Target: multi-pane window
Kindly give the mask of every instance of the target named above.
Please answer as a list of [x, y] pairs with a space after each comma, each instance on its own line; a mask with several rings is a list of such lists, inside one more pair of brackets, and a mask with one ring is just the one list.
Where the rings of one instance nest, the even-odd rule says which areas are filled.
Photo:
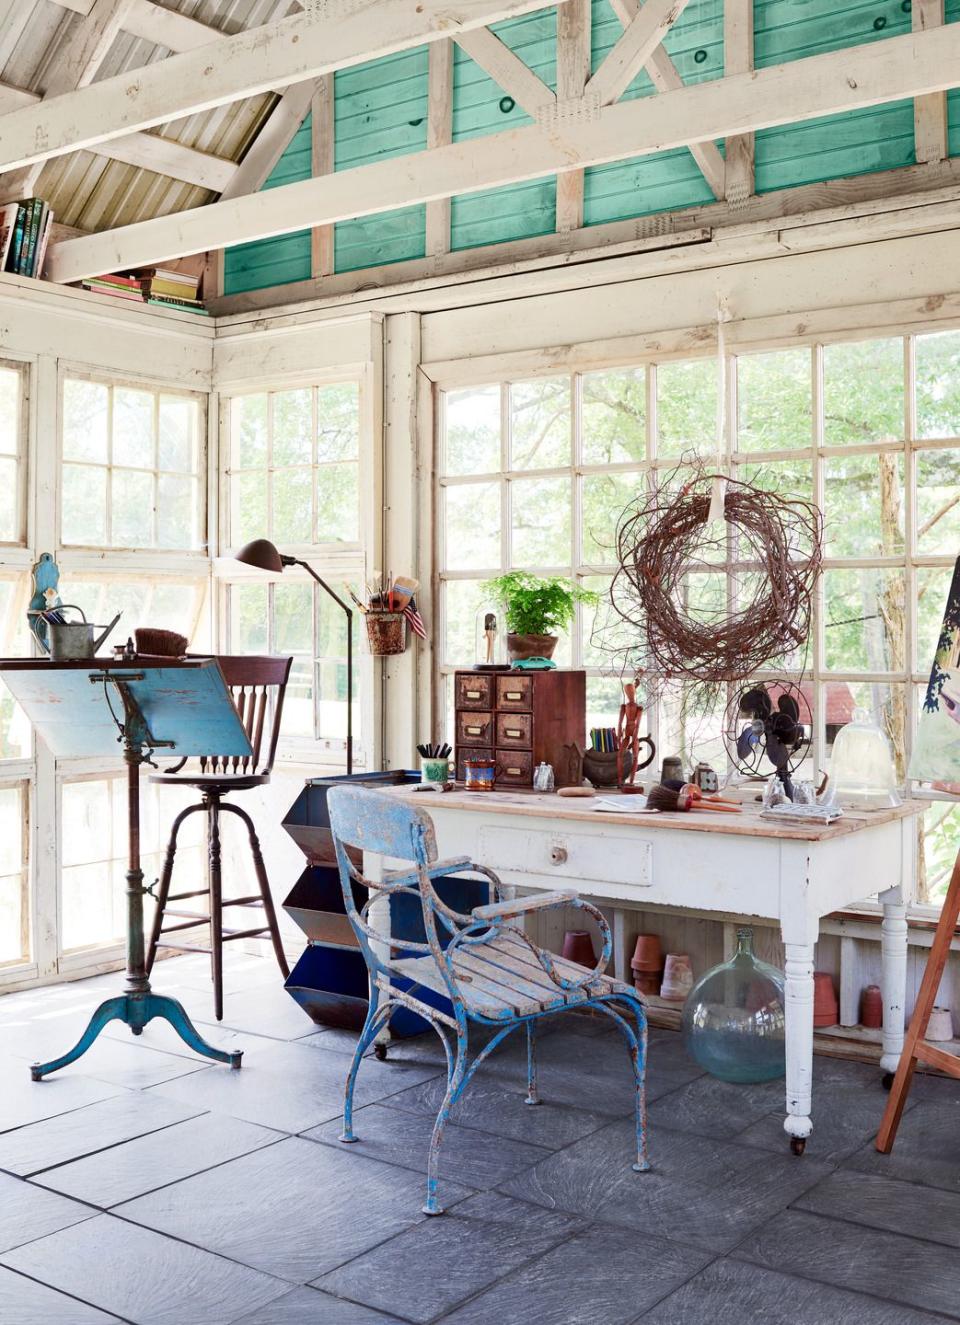
[[353, 380], [292, 389], [239, 395], [230, 400], [229, 435], [229, 541], [234, 547], [256, 538], [267, 537], [278, 544], [306, 546], [359, 541], [359, 384]]
[[64, 546], [106, 547], [132, 549], [194, 550], [205, 546], [202, 418], [200, 397], [70, 376], [64, 379], [62, 401], [62, 456], [61, 541]]
[[[816, 500], [824, 512], [824, 572], [808, 646], [770, 668], [766, 676], [802, 680], [814, 712], [814, 763], [824, 768], [836, 734], [858, 705], [868, 708], [889, 734], [902, 775], [905, 771], [960, 535], [960, 331], [788, 346], [731, 356], [726, 365], [730, 473], [778, 492]], [[709, 465], [715, 454], [719, 374], [715, 358], [703, 357], [459, 389], [453, 386], [441, 394], [440, 460], [440, 680], [475, 657], [475, 615], [485, 603], [482, 580], [511, 567], [571, 577], [603, 594], [598, 609], [582, 609], [555, 656], [560, 664], [586, 667], [588, 674], [588, 725], [609, 725], [617, 716], [621, 660], [608, 650], [612, 642], [630, 644], [606, 597], [615, 563], [614, 538], [618, 517], [634, 496], [698, 453]], [[722, 703], [710, 711], [686, 701], [674, 685], [647, 716], [662, 753], [722, 762]], [[935, 805], [925, 817], [920, 844], [920, 900], [939, 901], [960, 836], [957, 812]], [[699, 573], [689, 592], [720, 601], [746, 573], [735, 564]]]
[[23, 495], [24, 483], [24, 419], [25, 375], [23, 369], [17, 365], [0, 362], [0, 543], [16, 544], [23, 541], [24, 533]]
[[29, 960], [31, 949], [31, 922], [29, 896], [27, 785], [19, 782], [0, 786], [0, 968]]

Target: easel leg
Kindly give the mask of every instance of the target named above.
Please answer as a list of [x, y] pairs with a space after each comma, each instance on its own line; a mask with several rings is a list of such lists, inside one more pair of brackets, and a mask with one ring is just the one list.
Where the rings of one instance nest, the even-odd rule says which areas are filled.
[[960, 912], [960, 854], [958, 854], [929, 955], [920, 989], [875, 1145], [880, 1153], [889, 1153], [893, 1145], [906, 1102], [916, 1063], [916, 1046], [924, 1038], [931, 1012], [934, 1006]]

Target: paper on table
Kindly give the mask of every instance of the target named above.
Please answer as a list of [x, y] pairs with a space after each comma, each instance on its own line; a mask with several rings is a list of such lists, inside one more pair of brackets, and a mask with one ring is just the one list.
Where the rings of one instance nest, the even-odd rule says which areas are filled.
[[644, 813], [655, 814], [656, 810], [648, 809], [645, 796], [637, 795], [633, 796], [626, 796], [620, 799], [600, 798], [594, 803], [597, 810], [615, 813], [631, 814]]

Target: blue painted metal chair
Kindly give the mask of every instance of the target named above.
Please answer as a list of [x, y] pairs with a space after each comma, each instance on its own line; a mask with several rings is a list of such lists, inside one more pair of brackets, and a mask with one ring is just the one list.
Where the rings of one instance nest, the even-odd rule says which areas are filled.
[[[347, 786], [331, 788], [327, 803], [346, 908], [367, 963], [370, 983], [369, 1009], [346, 1081], [342, 1142], [357, 1142], [353, 1129], [353, 1093], [361, 1058], [396, 1008], [408, 1007], [432, 1024], [445, 1047], [448, 1086], [434, 1128], [428, 1159], [426, 1215], [442, 1214], [438, 1193], [439, 1151], [449, 1114], [481, 1063], [515, 1028], [526, 1026], [529, 1105], [538, 1104], [535, 1031], [539, 1018], [569, 1009], [595, 1008], [612, 1018], [628, 1043], [636, 1084], [636, 1172], [647, 1170], [644, 1082], [647, 1036], [644, 1005], [634, 989], [603, 974], [611, 953], [611, 930], [601, 912], [571, 891], [550, 892], [507, 902], [500, 900], [500, 881], [493, 871], [466, 858], [438, 860], [434, 828], [429, 815], [392, 796]], [[591, 916], [600, 928], [604, 949], [592, 972], [541, 948], [524, 933], [523, 922], [527, 914], [557, 908], [576, 908]], [[419, 896], [427, 942], [390, 938], [375, 922], [385, 909], [382, 900], [400, 892]], [[443, 903], [435, 885], [445, 877], [469, 872], [488, 880], [495, 900], [462, 915]], [[349, 857], [348, 847], [413, 864], [412, 870], [386, 871], [381, 879], [364, 878]], [[468, 1064], [470, 1025], [497, 1028]], [[358, 908], [353, 887], [358, 882], [369, 890], [367, 903]]]

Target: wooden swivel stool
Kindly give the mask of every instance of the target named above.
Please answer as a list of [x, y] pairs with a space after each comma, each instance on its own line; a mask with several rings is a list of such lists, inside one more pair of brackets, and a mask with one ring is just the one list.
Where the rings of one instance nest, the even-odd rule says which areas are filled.
[[[269, 934], [284, 978], [289, 975], [259, 841], [252, 820], [244, 810], [223, 799], [231, 793], [268, 784], [277, 747], [284, 696], [292, 659], [288, 657], [221, 656], [217, 659], [249, 739], [253, 755], [242, 758], [227, 758], [213, 754], [199, 758], [199, 768], [180, 772], [183, 765], [151, 777], [151, 783], [187, 785], [201, 793], [201, 801], [181, 811], [174, 820], [157, 893], [157, 904], [147, 959], [148, 975], [159, 948], [210, 953], [216, 1018], [223, 1020], [223, 942]], [[222, 811], [234, 814], [246, 824], [259, 892], [250, 896], [222, 899], [220, 816]], [[202, 811], [207, 817], [208, 886], [170, 895], [179, 829], [187, 817]], [[264, 911], [266, 924], [251, 928], [224, 930], [223, 907], [255, 907]], [[209, 924], [210, 948], [200, 948], [162, 937]], [[208, 912], [172, 908], [168, 905], [207, 895]], [[178, 921], [174, 925], [163, 926], [167, 914]]]
[[875, 1142], [876, 1150], [888, 1154], [892, 1149], [906, 1102], [916, 1064], [920, 1060], [955, 1078], [960, 1078], [960, 1059], [924, 1039], [931, 1013], [934, 1006], [960, 913], [960, 854], [958, 854], [931, 947], [923, 978], [882, 1122]]

